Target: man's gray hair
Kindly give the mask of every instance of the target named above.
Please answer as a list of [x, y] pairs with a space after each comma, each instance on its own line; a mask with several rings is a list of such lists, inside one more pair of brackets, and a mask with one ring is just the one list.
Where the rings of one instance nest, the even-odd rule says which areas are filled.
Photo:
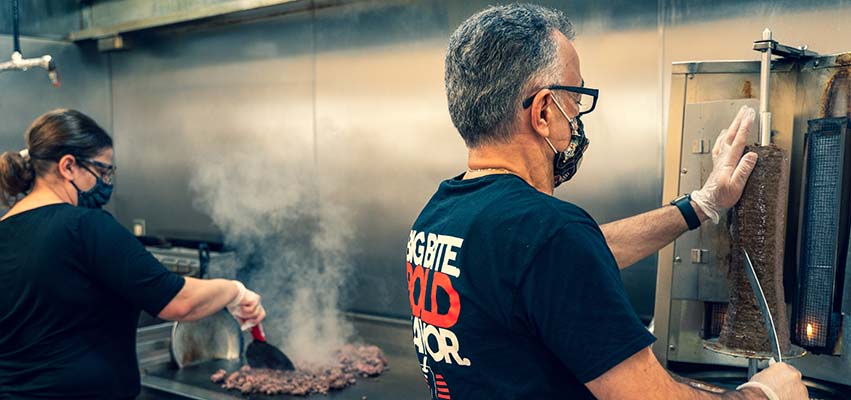
[[552, 33], [558, 30], [571, 41], [574, 37], [572, 24], [564, 14], [557, 10], [530, 4], [513, 4], [500, 6], [492, 6], [471, 16], [460, 25], [450, 38], [445, 61], [445, 83], [450, 114], [453, 122], [469, 148], [474, 148], [483, 143], [507, 142], [511, 135], [515, 117], [522, 108], [523, 94], [536, 88], [556, 83], [564, 68], [557, 60], [557, 43]]

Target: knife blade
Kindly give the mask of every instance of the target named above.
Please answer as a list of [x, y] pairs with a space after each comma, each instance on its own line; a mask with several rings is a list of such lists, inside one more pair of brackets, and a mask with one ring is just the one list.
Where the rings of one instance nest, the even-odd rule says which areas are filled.
[[757, 277], [755, 269], [745, 248], [743, 248], [744, 257], [746, 266], [745, 271], [763, 317], [763, 322], [766, 329], [774, 360], [778, 362], [782, 362], [782, 357], [778, 339], [776, 329], [767, 301], [760, 283]]

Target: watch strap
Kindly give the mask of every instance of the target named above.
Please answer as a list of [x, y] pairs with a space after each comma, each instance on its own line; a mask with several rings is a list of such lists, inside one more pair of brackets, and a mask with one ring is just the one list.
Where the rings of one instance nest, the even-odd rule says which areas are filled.
[[686, 194], [672, 201], [670, 204], [675, 206], [678, 208], [686, 222], [689, 230], [694, 230], [700, 227], [701, 222], [696, 212], [691, 204], [691, 198], [689, 194]]

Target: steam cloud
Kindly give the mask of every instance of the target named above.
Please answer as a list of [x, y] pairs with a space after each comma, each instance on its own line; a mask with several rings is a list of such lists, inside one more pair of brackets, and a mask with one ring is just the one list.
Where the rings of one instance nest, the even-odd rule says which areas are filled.
[[191, 187], [197, 198], [196, 207], [208, 214], [223, 233], [226, 245], [236, 251], [240, 266], [232, 270], [218, 272], [219, 277], [238, 279], [262, 296], [268, 319], [263, 324], [270, 342], [278, 346], [296, 362], [328, 364], [334, 362], [334, 354], [351, 336], [352, 328], [339, 311], [341, 289], [351, 268], [348, 262], [347, 245], [352, 232], [344, 208], [320, 203], [312, 151], [303, 151], [312, 144], [298, 143], [265, 143], [262, 137], [252, 140], [249, 136], [226, 154], [217, 154], [215, 158], [197, 159]]

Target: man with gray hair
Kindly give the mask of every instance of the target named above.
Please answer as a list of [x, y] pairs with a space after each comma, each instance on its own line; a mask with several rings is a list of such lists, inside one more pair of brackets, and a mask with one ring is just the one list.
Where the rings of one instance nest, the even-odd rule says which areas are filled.
[[738, 390], [719, 395], [694, 389], [671, 378], [651, 352], [650, 345], [655, 341], [634, 312], [624, 292], [618, 271], [659, 250], [688, 229], [696, 229], [706, 218], [717, 222], [720, 213], [736, 204], [756, 161], [756, 153], [742, 154], [755, 111], [744, 107], [713, 147], [714, 167], [705, 186], [665, 207], [600, 227], [583, 209], [552, 196], [554, 188], [572, 178], [589, 143], [580, 117], [595, 110], [598, 91], [584, 86], [577, 53], [571, 43], [574, 35], [570, 22], [561, 12], [535, 5], [515, 4], [487, 8], [464, 21], [451, 37], [447, 51], [445, 81], [451, 118], [468, 147], [468, 171], [442, 183], [411, 228], [407, 249], [406, 266], [414, 345], [434, 399], [718, 399], [804, 399], [807, 395], [797, 370], [780, 362], [761, 372]]

